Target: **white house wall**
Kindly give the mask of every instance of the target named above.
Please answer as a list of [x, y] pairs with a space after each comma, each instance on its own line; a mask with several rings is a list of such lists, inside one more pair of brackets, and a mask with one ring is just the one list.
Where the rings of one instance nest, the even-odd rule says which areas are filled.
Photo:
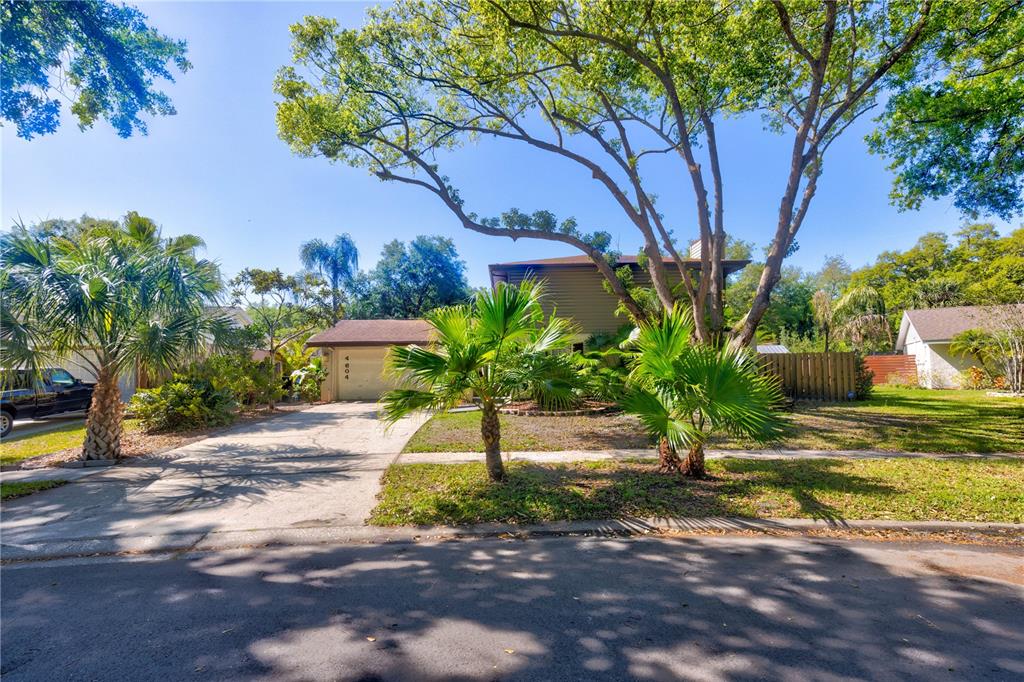
[[912, 324], [908, 330], [905, 345], [905, 353], [914, 357], [917, 368], [919, 382], [923, 387], [935, 389], [958, 388], [959, 372], [971, 365], [949, 352], [949, 342], [923, 342]]
[[[70, 372], [73, 376], [86, 382], [96, 382], [98, 378], [87, 362], [74, 355], [59, 364], [60, 366]], [[135, 370], [128, 370], [119, 377], [118, 383], [121, 393], [122, 401], [127, 402], [137, 389], [137, 378]], [[97, 357], [94, 351], [84, 351], [90, 361], [97, 364]]]

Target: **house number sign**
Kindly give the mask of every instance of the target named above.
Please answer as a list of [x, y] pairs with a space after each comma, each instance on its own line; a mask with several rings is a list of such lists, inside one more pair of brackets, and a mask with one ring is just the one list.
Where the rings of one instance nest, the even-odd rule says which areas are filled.
[[350, 357], [345, 355], [344, 373], [346, 381], [350, 379]]

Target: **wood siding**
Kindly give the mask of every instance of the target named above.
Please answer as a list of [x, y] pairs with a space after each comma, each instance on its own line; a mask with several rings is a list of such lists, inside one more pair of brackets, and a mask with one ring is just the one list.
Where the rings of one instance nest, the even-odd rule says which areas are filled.
[[[604, 289], [604, 277], [592, 266], [547, 268], [542, 266], [510, 267], [506, 270], [508, 283], [516, 285], [528, 277], [545, 281], [547, 289], [543, 305], [545, 313], [549, 315], [556, 311], [559, 316], [572, 318], [580, 328], [583, 337], [602, 332], [614, 332], [630, 321], [626, 316], [615, 316], [615, 310], [618, 305], [618, 298]], [[650, 277], [646, 270], [633, 266], [634, 282], [640, 286], [650, 286]], [[678, 284], [679, 278], [670, 278], [670, 284]]]
[[856, 369], [854, 353], [828, 352], [830, 353], [788, 353], [764, 354], [760, 356], [763, 365], [781, 379], [783, 391], [786, 395], [796, 399], [831, 401], [849, 401], [856, 389]]

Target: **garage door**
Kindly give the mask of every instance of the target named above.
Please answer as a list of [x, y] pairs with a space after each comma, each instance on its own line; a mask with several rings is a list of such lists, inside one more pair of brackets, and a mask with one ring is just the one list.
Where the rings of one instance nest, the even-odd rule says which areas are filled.
[[383, 392], [393, 387], [392, 383], [385, 380], [382, 376], [385, 358], [388, 350], [387, 346], [349, 346], [332, 348], [332, 377], [335, 389], [334, 400], [377, 400]]

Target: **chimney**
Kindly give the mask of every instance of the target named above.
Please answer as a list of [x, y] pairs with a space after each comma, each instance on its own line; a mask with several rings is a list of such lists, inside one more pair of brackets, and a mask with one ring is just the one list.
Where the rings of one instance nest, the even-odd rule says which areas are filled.
[[688, 253], [688, 257], [691, 259], [700, 260], [702, 251], [701, 245], [701, 241], [698, 239], [690, 244]]

